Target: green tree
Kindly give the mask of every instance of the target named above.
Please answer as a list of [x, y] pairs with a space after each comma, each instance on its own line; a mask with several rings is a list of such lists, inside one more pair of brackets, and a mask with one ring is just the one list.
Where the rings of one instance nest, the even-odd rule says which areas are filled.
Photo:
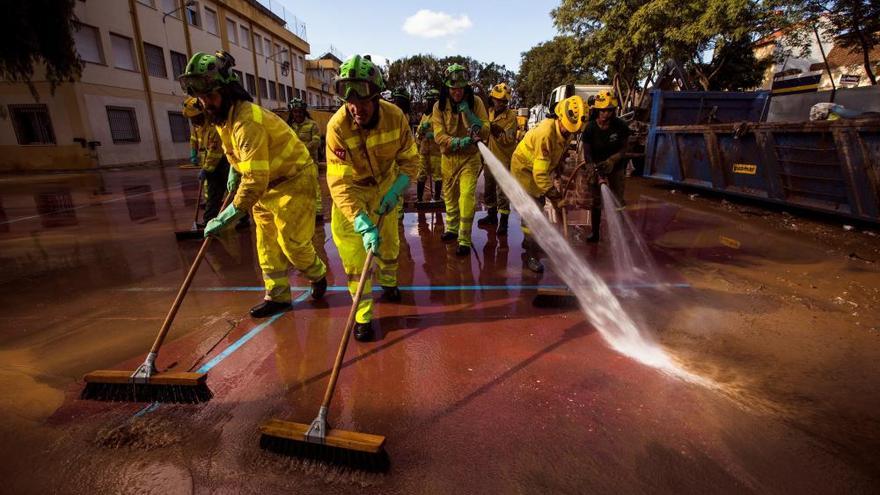
[[575, 40], [574, 54], [586, 54], [591, 63], [604, 67], [625, 104], [635, 104], [668, 60], [678, 61], [701, 88], [738, 89], [721, 85], [722, 80], [741, 85], [735, 74], [745, 69], [749, 75], [760, 69], [764, 63], [748, 57], [732, 57], [731, 47], [748, 47], [750, 41], [776, 28], [774, 10], [769, 2], [750, 0], [562, 0], [560, 6], [551, 13], [557, 28]]
[[572, 60], [578, 58], [570, 55], [575, 49], [573, 40], [569, 37], [557, 37], [552, 40], [541, 43], [521, 54], [520, 70], [515, 79], [514, 88], [522, 105], [531, 107], [537, 104], [546, 104], [551, 91], [560, 85], [576, 83], [589, 84], [598, 82], [594, 72], [594, 68], [585, 63], [573, 64]]
[[75, 0], [29, 0], [13, 2], [4, 2], [4, 10], [0, 26], [0, 79], [27, 84], [34, 98], [38, 100], [38, 94], [33, 81], [36, 70], [43, 70], [40, 74], [49, 83], [52, 94], [58, 85], [66, 81], [72, 82], [80, 77], [83, 67], [83, 63], [76, 51], [73, 36], [77, 23], [74, 11]]

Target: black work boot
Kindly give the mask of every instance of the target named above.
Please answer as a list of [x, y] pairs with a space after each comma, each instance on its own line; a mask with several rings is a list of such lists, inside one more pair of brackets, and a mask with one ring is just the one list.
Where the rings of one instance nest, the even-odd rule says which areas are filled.
[[498, 223], [497, 208], [490, 208], [487, 212], [486, 216], [480, 218], [477, 222], [478, 227], [483, 227], [491, 225], [497, 225]]
[[454, 241], [458, 239], [458, 234], [454, 232], [449, 231], [445, 231], [441, 236], [441, 240], [444, 242], [449, 242]]
[[600, 226], [601, 222], [602, 210], [594, 208], [591, 211], [591, 228], [592, 230], [590, 235], [587, 239], [587, 241], [592, 243], [596, 243], [600, 241]]
[[419, 202], [423, 202], [424, 196], [425, 185], [425, 181], [418, 181], [417, 184], [417, 201]]
[[398, 286], [382, 286], [383, 296], [382, 294], [382, 299], [389, 302], [399, 302], [401, 299], [401, 295]]
[[311, 282], [311, 291], [310, 295], [313, 300], [318, 300], [322, 299], [327, 289], [327, 283], [326, 276], [317, 281]]
[[461, 244], [457, 247], [456, 252], [456, 256], [464, 257], [469, 255], [471, 250], [470, 246], [462, 245]]
[[508, 228], [509, 214], [502, 213], [499, 217], [499, 221], [498, 226], [496, 231], [496, 235], [501, 236], [506, 236], [508, 233]]
[[438, 202], [442, 200], [442, 181], [440, 180], [435, 180], [434, 183], [434, 193], [432, 197], [432, 201]]
[[255, 318], [263, 318], [283, 312], [292, 308], [292, 306], [290, 302], [285, 303], [268, 300], [264, 300], [263, 302], [251, 308], [250, 315]]
[[374, 333], [371, 322], [366, 322], [364, 323], [356, 323], [353, 330], [353, 335], [355, 339], [360, 342], [367, 342], [372, 341], [374, 337]]

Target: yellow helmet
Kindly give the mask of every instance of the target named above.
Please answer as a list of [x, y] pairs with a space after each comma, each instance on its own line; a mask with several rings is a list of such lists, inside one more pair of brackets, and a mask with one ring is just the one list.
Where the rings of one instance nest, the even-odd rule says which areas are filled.
[[195, 97], [189, 97], [184, 101], [183, 108], [183, 115], [187, 118], [192, 118], [202, 114], [203, 108], [201, 102]]
[[511, 97], [511, 91], [509, 87], [506, 83], [502, 82], [502, 83], [497, 84], [490, 90], [489, 96], [496, 99], [510, 101]]
[[601, 109], [616, 109], [618, 106], [618, 100], [610, 90], [603, 90], [597, 94], [595, 98], [595, 102], [592, 108]]
[[557, 103], [554, 110], [559, 121], [566, 130], [571, 133], [577, 133], [582, 129], [587, 120], [587, 115], [588, 111], [585, 103], [580, 96], [575, 95], [565, 99]]

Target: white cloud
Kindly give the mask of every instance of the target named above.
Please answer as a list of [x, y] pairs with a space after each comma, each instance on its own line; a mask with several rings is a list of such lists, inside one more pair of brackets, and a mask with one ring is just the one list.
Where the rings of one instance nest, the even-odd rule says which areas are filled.
[[472, 23], [467, 15], [461, 15], [455, 17], [444, 12], [437, 12], [426, 9], [422, 9], [406, 19], [402, 27], [403, 31], [411, 35], [428, 38], [433, 38], [446, 36], [458, 33], [472, 27]]

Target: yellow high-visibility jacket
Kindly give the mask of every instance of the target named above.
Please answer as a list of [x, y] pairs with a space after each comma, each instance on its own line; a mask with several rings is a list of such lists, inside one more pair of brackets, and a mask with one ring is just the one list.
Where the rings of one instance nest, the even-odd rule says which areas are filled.
[[406, 116], [396, 105], [379, 99], [379, 117], [375, 127], [370, 129], [361, 128], [343, 106], [333, 115], [328, 123], [326, 141], [327, 171], [327, 181], [334, 204], [349, 221], [353, 221], [359, 211], [365, 210], [367, 199], [386, 192], [399, 173], [408, 175], [411, 179], [416, 177], [419, 164], [419, 154]]
[[553, 185], [551, 174], [557, 167], [565, 155], [570, 138], [563, 136], [559, 129], [557, 120], [548, 118], [542, 121], [538, 126], [528, 131], [516, 147], [511, 160], [511, 173], [532, 197], [538, 197], [546, 193]]
[[418, 142], [420, 155], [440, 155], [440, 147], [433, 138], [428, 138], [427, 133], [429, 132], [433, 133], [430, 114], [422, 114], [416, 134], [416, 138]]
[[502, 162], [509, 167], [511, 158], [517, 144], [516, 134], [517, 128], [516, 111], [508, 108], [503, 112], [496, 115], [493, 108], [489, 110], [489, 122], [501, 128], [504, 131], [496, 136], [490, 133], [489, 142], [489, 150]]
[[318, 157], [318, 152], [321, 142], [321, 136], [319, 128], [316, 122], [310, 118], [306, 118], [303, 122], [298, 124], [291, 121], [290, 126], [294, 131], [298, 137], [306, 146], [313, 160], [317, 161]]
[[[468, 155], [478, 153], [476, 146], [471, 146], [463, 150], [451, 151], [452, 138], [470, 136], [470, 125], [464, 115], [453, 108], [456, 104], [449, 97], [444, 108], [440, 108], [440, 102], [435, 103], [432, 114], [432, 124], [436, 142], [441, 148], [442, 154], [463, 154]], [[489, 133], [488, 115], [482, 100], [475, 95], [473, 113], [482, 121], [483, 126], [479, 133], [479, 137], [484, 141], [488, 141]]]
[[274, 113], [248, 101], [239, 101], [233, 105], [224, 124], [216, 126], [223, 144], [224, 151], [230, 163], [242, 176], [240, 183], [232, 204], [239, 210], [250, 209], [266, 191], [270, 182], [294, 177], [310, 167], [314, 168], [315, 164], [306, 148], [286, 122]]
[[190, 144], [192, 149], [196, 150], [198, 154], [200, 167], [207, 172], [213, 172], [217, 166], [224, 153], [220, 137], [215, 126], [211, 125], [203, 125], [199, 126], [193, 125], [191, 129]]

